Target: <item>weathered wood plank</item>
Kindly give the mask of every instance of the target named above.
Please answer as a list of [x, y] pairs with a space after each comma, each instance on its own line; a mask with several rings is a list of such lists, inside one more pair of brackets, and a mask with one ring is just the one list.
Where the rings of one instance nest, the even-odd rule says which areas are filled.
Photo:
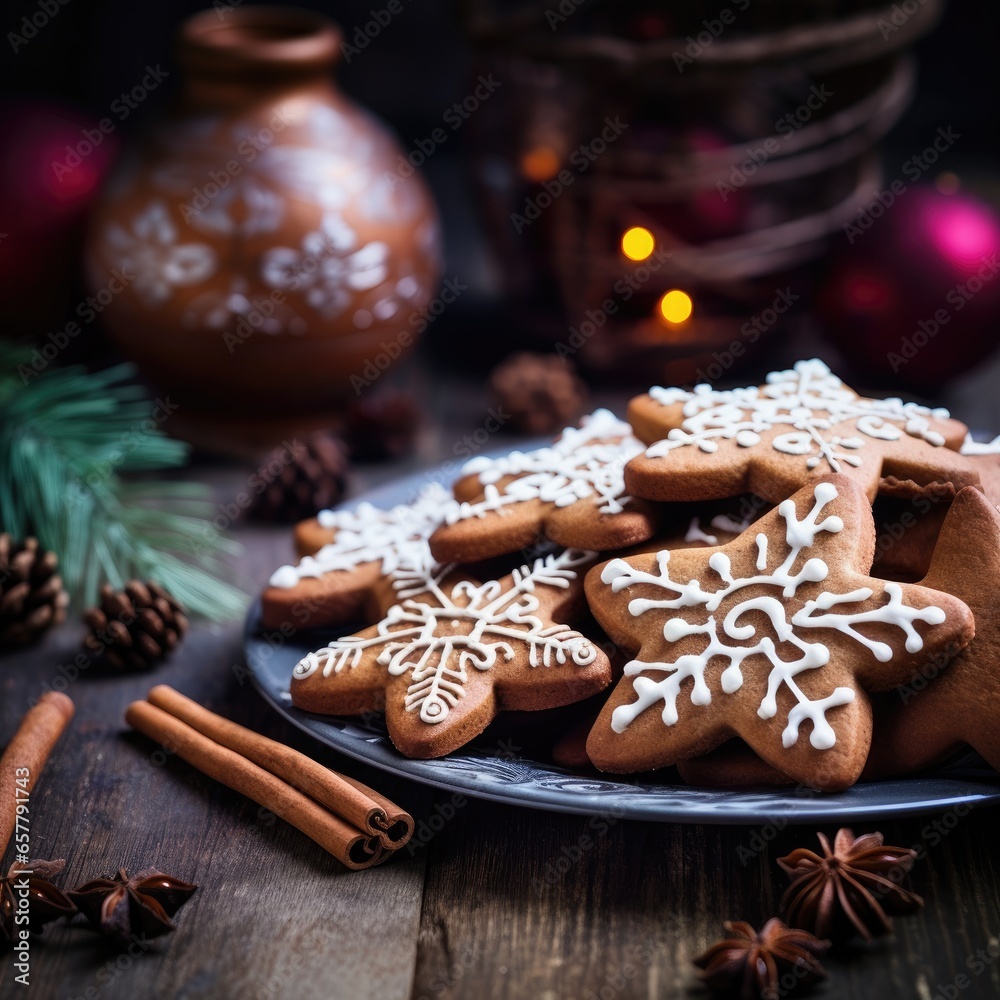
[[[691, 959], [719, 936], [724, 919], [745, 919], [757, 925], [775, 912], [785, 881], [774, 860], [800, 844], [816, 845], [812, 827], [762, 831], [758, 828], [674, 826], [555, 816], [473, 802], [427, 848], [430, 854], [413, 1000], [485, 996], [501, 998], [572, 996], [590, 1000], [673, 997], [698, 986]], [[858, 824], [858, 831], [881, 828], [892, 843], [925, 847], [926, 854], [911, 878], [912, 887], [926, 895], [928, 908], [919, 915], [898, 919], [895, 939], [847, 949], [829, 958], [830, 996], [897, 996], [934, 998], [938, 986], [959, 985], [962, 997], [994, 997], [1000, 987], [1000, 902], [995, 861], [987, 847], [997, 837], [1000, 815], [993, 811], [958, 819], [943, 837], [932, 824], [935, 817], [888, 824]]]
[[[123, 726], [124, 707], [156, 681], [169, 683], [215, 709], [375, 785], [420, 814], [429, 796], [417, 786], [401, 784], [320, 747], [274, 714], [232, 665], [240, 662], [238, 628], [198, 628], [169, 663], [149, 675], [124, 677], [85, 676], [68, 686], [79, 710], [71, 728], [54, 754], [31, 802], [33, 855], [68, 859], [63, 885], [72, 886], [119, 868], [152, 865], [200, 884], [200, 890], [178, 915], [176, 933], [117, 956], [86, 927], [53, 925], [32, 951], [31, 989], [34, 996], [105, 998], [215, 997], [400, 998], [409, 996], [424, 874], [424, 855], [403, 853], [378, 869], [357, 873], [346, 871], [309, 839], [248, 800], [206, 778]], [[0, 734], [10, 733], [29, 693], [50, 677], [37, 664], [68, 661], [75, 628], [50, 649], [4, 658], [5, 683]], [[12, 982], [11, 957], [0, 957], [0, 983]], [[392, 946], [386, 949], [386, 928], [391, 928]]]

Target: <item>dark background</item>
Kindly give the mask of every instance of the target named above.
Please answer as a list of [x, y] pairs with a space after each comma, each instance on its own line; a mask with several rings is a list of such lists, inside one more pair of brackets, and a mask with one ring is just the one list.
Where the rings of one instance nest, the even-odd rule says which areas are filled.
[[[13, 53], [6, 35], [37, 9], [37, 0], [13, 0], [0, 16], [5, 38], [0, 66], [0, 95], [49, 97], [72, 104], [98, 119], [107, 115], [114, 99], [141, 81], [149, 66], [161, 65], [172, 73], [115, 132], [124, 141], [162, 108], [180, 82], [171, 47], [176, 30], [183, 18], [210, 5], [203, 2], [136, 2], [125, 0], [69, 0], [36, 37]], [[900, 164], [932, 140], [938, 127], [951, 127], [961, 135], [942, 168], [959, 174], [964, 189], [1000, 204], [1000, 172], [996, 168], [1000, 63], [995, 50], [1000, 29], [1000, 6], [993, 0], [963, 0], [949, 3], [937, 28], [918, 43], [919, 87], [915, 101], [881, 146], [886, 178], [898, 177]], [[338, 67], [342, 89], [387, 121], [407, 149], [441, 123], [443, 111], [468, 93], [476, 57], [461, 25], [460, 4], [446, 0], [403, 0], [404, 8], [377, 37], [378, 58], [356, 57]], [[501, 335], [501, 351], [483, 359], [481, 368], [519, 342], [517, 322], [497, 309], [500, 284], [478, 221], [466, 161], [470, 130], [460, 130], [423, 168], [435, 194], [444, 222], [447, 276], [456, 275], [473, 289], [429, 329], [428, 346], [453, 343], [455, 331], [474, 321]], [[342, 2], [296, 4], [326, 12], [339, 22], [349, 38], [382, 0], [346, 0]], [[797, 4], [796, 15], [823, 17], [825, 4]], [[455, 352], [437, 350], [437, 362], [446, 364]], [[669, 7], [680, 20], [684, 4]]]

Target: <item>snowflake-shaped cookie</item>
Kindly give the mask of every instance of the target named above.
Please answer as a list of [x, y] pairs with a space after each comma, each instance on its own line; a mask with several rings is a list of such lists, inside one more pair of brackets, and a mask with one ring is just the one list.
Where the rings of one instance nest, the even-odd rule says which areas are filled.
[[551, 446], [525, 452], [515, 451], [498, 458], [477, 457], [466, 464], [454, 488], [455, 500], [444, 512], [445, 524], [431, 537], [431, 549], [437, 559], [466, 561], [496, 556], [532, 546], [543, 536], [560, 545], [603, 550], [623, 547], [652, 537], [657, 521], [652, 506], [627, 496], [623, 478], [624, 464], [643, 451], [643, 444], [632, 435], [630, 426], [603, 408], [582, 419], [580, 428], [566, 428]]
[[304, 658], [294, 670], [290, 688], [293, 704], [302, 709], [327, 714], [355, 714], [385, 708], [387, 729], [395, 745], [406, 755], [420, 758], [439, 757], [463, 745], [482, 731], [501, 709], [543, 709], [573, 703], [605, 688], [611, 681], [610, 664], [601, 649], [562, 621], [583, 609], [581, 572], [594, 562], [595, 553], [568, 549], [560, 554], [541, 557], [499, 580], [479, 582], [452, 566], [437, 566], [405, 576], [397, 571], [397, 582], [405, 581], [375, 627], [335, 641]]
[[298, 564], [282, 566], [273, 573], [262, 597], [262, 620], [267, 629], [289, 624], [297, 628], [312, 628], [341, 623], [357, 616], [377, 582], [387, 577], [393, 586], [404, 587], [403, 580], [417, 573], [427, 572], [433, 563], [426, 540], [440, 522], [442, 507], [452, 499], [444, 488], [433, 483], [425, 487], [414, 503], [383, 510], [363, 502], [352, 510], [321, 511], [316, 518], [296, 527], [296, 545], [302, 557]]
[[751, 491], [777, 503], [817, 477], [839, 472], [857, 481], [871, 501], [880, 489], [900, 495], [914, 495], [933, 482], [953, 483], [956, 490], [979, 481], [974, 465], [957, 453], [968, 431], [942, 409], [931, 409], [895, 398], [880, 400], [861, 397], [832, 374], [823, 361], [798, 361], [791, 370], [770, 373], [764, 385], [723, 391], [699, 384], [693, 391], [657, 387], [631, 401], [628, 414], [636, 434], [650, 446], [626, 465], [625, 482], [630, 493], [655, 500], [703, 500]]
[[870, 507], [859, 486], [850, 477], [835, 475], [803, 488], [726, 546], [653, 553], [612, 560], [589, 573], [586, 592], [593, 612], [615, 642], [639, 651], [611, 696], [588, 740], [588, 752], [598, 767], [614, 771], [642, 771], [708, 752], [732, 736], [740, 736], [764, 759], [798, 781], [826, 789], [843, 788], [858, 780], [871, 742], [871, 708], [865, 691], [886, 690], [912, 677], [929, 656], [959, 649], [973, 637], [972, 614], [959, 599], [915, 585], [881, 581], [867, 575], [876, 540]]

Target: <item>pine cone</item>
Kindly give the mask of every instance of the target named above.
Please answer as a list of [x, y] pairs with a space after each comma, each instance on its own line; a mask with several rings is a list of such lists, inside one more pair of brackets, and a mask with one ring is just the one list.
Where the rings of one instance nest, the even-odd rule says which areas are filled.
[[400, 390], [391, 389], [358, 399], [346, 412], [344, 439], [353, 460], [370, 461], [402, 458], [414, 451], [421, 420], [421, 409], [411, 395]]
[[507, 418], [506, 426], [512, 430], [535, 434], [553, 433], [575, 423], [585, 410], [587, 399], [587, 387], [577, 374], [574, 366], [555, 355], [546, 355], [520, 352], [511, 355], [493, 370], [490, 376], [490, 385], [497, 399], [501, 411]]
[[20, 544], [14, 542], [9, 534], [3, 533], [0, 537], [0, 650], [29, 645], [38, 639], [48, 628], [65, 621], [68, 596], [56, 571], [58, 560], [55, 553], [42, 550], [35, 538], [30, 537]]
[[91, 654], [118, 670], [145, 670], [166, 656], [177, 644], [187, 630], [188, 622], [181, 605], [154, 582], [143, 583], [134, 580], [127, 583], [122, 592], [116, 592], [107, 583], [102, 587], [100, 605], [85, 612], [84, 621], [91, 630], [82, 644]]
[[347, 482], [348, 461], [343, 443], [331, 432], [317, 432], [275, 449], [267, 456], [258, 474], [268, 485], [257, 495], [251, 509], [252, 515], [261, 520], [290, 524], [315, 516], [318, 511], [336, 506], [343, 498]]

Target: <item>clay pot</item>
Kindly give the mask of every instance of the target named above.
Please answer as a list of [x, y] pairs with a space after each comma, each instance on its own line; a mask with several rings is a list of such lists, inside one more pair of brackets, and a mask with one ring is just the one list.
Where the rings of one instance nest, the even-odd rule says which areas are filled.
[[118, 167], [93, 218], [85, 261], [92, 292], [110, 288], [111, 300], [101, 315], [113, 338], [154, 382], [188, 410], [232, 416], [289, 415], [329, 408], [405, 353], [425, 324], [421, 312], [433, 296], [440, 276], [440, 242], [438, 218], [424, 182], [412, 171], [400, 177], [401, 151], [385, 126], [339, 93], [329, 77], [340, 48], [340, 30], [321, 14], [288, 8], [244, 7], [198, 13], [183, 24], [178, 42], [184, 84], [177, 106]]

